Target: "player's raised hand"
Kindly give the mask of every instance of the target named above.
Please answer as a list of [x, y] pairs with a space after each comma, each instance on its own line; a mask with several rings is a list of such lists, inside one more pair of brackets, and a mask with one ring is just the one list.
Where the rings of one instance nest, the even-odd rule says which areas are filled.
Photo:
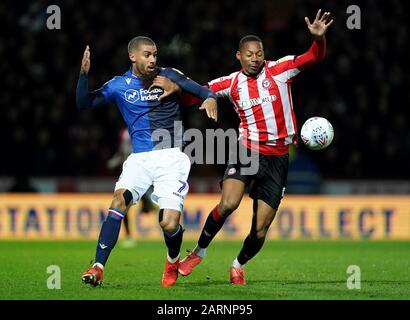
[[217, 119], [217, 103], [216, 99], [212, 98], [209, 98], [205, 100], [199, 108], [201, 110], [206, 110], [207, 115], [208, 117], [213, 119], [216, 123]]
[[316, 15], [315, 19], [311, 24], [308, 17], [305, 17], [305, 21], [309, 30], [312, 35], [320, 39], [324, 36], [326, 32], [328, 27], [333, 23], [333, 19], [328, 22], [328, 20], [330, 16], [330, 12], [326, 12], [321, 15], [321, 9], [319, 9]]
[[88, 45], [87, 45], [84, 52], [82, 60], [80, 72], [84, 74], [88, 74], [90, 67], [90, 49]]
[[181, 90], [179, 86], [178, 85], [167, 78], [163, 76], [156, 76], [153, 81], [152, 85], [149, 87], [149, 91], [150, 90], [155, 87], [163, 88], [164, 92], [158, 99], [160, 101], [165, 98], [177, 92], [179, 93]]

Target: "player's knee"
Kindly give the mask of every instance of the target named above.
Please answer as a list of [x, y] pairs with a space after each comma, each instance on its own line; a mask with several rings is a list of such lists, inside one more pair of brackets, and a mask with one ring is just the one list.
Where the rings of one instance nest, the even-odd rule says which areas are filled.
[[254, 233], [254, 237], [259, 240], [262, 241], [265, 239], [269, 228], [269, 226], [263, 225], [257, 227]]
[[267, 234], [267, 230], [265, 229], [260, 229], [262, 230], [258, 230], [256, 233], [256, 238], [259, 240], [263, 240], [265, 239]]
[[123, 193], [127, 191], [129, 192], [128, 190], [124, 191], [125, 190], [118, 190], [114, 192], [114, 193], [111, 205], [112, 208], [115, 208], [120, 210], [125, 211], [128, 205], [126, 204], [126, 200], [124, 197]]
[[160, 225], [163, 231], [169, 233], [173, 233], [177, 231], [179, 224], [180, 223], [172, 221], [164, 220], [160, 223]]
[[173, 219], [169, 217], [164, 217], [159, 223], [161, 227], [164, 232], [172, 233], [176, 232], [179, 226], [179, 222], [177, 219]]
[[229, 215], [238, 208], [239, 204], [240, 201], [235, 200], [237, 199], [228, 198], [226, 199], [222, 199], [219, 204], [219, 212], [221, 216], [225, 216], [225, 217]]

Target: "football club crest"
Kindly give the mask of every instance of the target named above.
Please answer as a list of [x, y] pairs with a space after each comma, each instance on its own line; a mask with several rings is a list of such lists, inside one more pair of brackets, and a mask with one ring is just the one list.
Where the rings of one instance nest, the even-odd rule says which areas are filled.
[[236, 169], [234, 168], [230, 168], [228, 171], [228, 175], [232, 175], [236, 173]]
[[269, 89], [272, 85], [272, 81], [270, 79], [266, 78], [262, 81], [262, 87], [265, 89]]

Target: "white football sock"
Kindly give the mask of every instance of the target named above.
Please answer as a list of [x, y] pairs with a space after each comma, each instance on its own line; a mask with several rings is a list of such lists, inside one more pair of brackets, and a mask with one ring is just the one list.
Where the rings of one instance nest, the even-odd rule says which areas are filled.
[[206, 252], [206, 248], [202, 248], [197, 245], [196, 246], [193, 251], [196, 254], [202, 258], [205, 256]]
[[178, 256], [174, 258], [170, 258], [170, 257], [167, 252], [167, 260], [171, 263], [175, 263], [179, 258], [179, 254]]
[[98, 267], [102, 270], [104, 269], [104, 266], [100, 263], [95, 263], [94, 262], [93, 267], [97, 266]]
[[245, 266], [241, 264], [240, 264], [237, 259], [236, 257], [232, 264], [232, 267], [237, 268], [242, 268]]

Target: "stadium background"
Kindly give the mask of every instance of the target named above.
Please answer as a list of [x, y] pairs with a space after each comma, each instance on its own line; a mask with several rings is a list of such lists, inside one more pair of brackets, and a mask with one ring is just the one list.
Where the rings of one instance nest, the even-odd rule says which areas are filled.
[[[113, 176], [104, 165], [116, 149], [117, 134], [123, 124], [119, 113], [113, 106], [94, 111], [78, 112], [74, 104], [76, 84], [82, 53], [86, 44], [90, 44], [92, 53], [91, 87], [96, 88], [116, 74], [121, 74], [129, 68], [126, 46], [132, 36], [143, 34], [152, 37], [158, 44], [160, 65], [178, 68], [201, 84], [238, 69], [239, 65], [234, 56], [239, 39], [245, 34], [257, 34], [264, 40], [266, 56], [274, 59], [289, 54], [303, 53], [310, 45], [311, 41], [303, 17], [314, 15], [318, 7], [324, 6], [334, 14], [335, 22], [328, 34], [328, 55], [324, 62], [301, 74], [293, 86], [294, 105], [299, 127], [310, 116], [319, 115], [329, 118], [334, 126], [336, 134], [332, 147], [321, 153], [299, 148], [297, 152], [309, 158], [322, 180], [337, 179], [409, 179], [410, 134], [408, 128], [409, 73], [407, 60], [409, 55], [408, 32], [406, 21], [407, 4], [402, 1], [369, 1], [357, 2], [362, 11], [361, 30], [349, 30], [346, 26], [348, 1], [327, 2], [294, 0], [286, 1], [257, 1], [248, 7], [239, 5], [236, 1], [191, 1], [188, 6], [183, 0], [165, 2], [147, 1], [126, 2], [115, 0], [102, 7], [99, 1], [17, 1], [1, 1], [0, 15], [5, 36], [0, 47], [1, 65], [3, 88], [0, 99], [3, 123], [0, 129], [3, 149], [8, 155], [1, 158], [0, 173], [2, 177], [26, 174], [32, 177], [67, 176], [74, 177], [85, 176], [90, 177]], [[60, 4], [62, 18], [62, 30], [48, 30], [45, 26], [47, 16], [46, 7], [51, 4]], [[185, 111], [185, 126], [205, 129], [214, 127], [201, 113], [193, 108]], [[221, 102], [219, 126], [226, 128], [235, 127], [237, 118], [227, 103]], [[194, 166], [191, 177], [220, 176], [224, 166]]]
[[[0, 135], [2, 150], [0, 161], [0, 299], [330, 299], [409, 299], [410, 184], [409, 77], [409, 27], [406, 21], [409, 5], [404, 1], [349, 1], [257, 0], [247, 4], [233, 0], [217, 1], [56, 1], [5, 1], [0, 2], [0, 18], [3, 33], [0, 48], [2, 91], [0, 95]], [[301, 74], [293, 85], [293, 100], [299, 128], [307, 118], [315, 115], [329, 118], [335, 129], [335, 139], [329, 148], [321, 152], [313, 152], [302, 146], [292, 149], [287, 194], [269, 233], [268, 240], [260, 254], [248, 264], [249, 287], [231, 289], [227, 277], [227, 268], [240, 248], [251, 221], [250, 201], [246, 196], [239, 209], [229, 219], [197, 273], [180, 280], [170, 292], [158, 289], [165, 251], [155, 212], [140, 214], [140, 203], [130, 213], [131, 230], [139, 245], [131, 250], [117, 247], [111, 256], [104, 291], [80, 288], [79, 276], [94, 252], [96, 238], [110, 202], [112, 190], [120, 171], [107, 169], [107, 161], [118, 149], [118, 134], [123, 124], [119, 113], [113, 105], [80, 113], [75, 106], [75, 88], [84, 47], [89, 43], [91, 50], [90, 88], [96, 88], [116, 74], [122, 74], [129, 66], [126, 50], [127, 42], [135, 35], [148, 35], [158, 43], [160, 65], [176, 67], [201, 84], [238, 69], [239, 65], [234, 56], [239, 39], [246, 34], [257, 34], [263, 39], [267, 58], [277, 59], [285, 55], [304, 53], [311, 41], [303, 16], [313, 17], [319, 7], [331, 11], [336, 20], [327, 34], [328, 52], [325, 61]], [[224, 165], [193, 165], [190, 176], [190, 190], [182, 220], [186, 229], [183, 248], [192, 248], [208, 212], [217, 201], [220, 192], [218, 182], [224, 170]], [[236, 128], [238, 119], [228, 102], [220, 101], [217, 126], [194, 107], [183, 109], [185, 128]], [[346, 266], [358, 264], [363, 270], [362, 290], [355, 292], [346, 289]], [[47, 266], [55, 264], [63, 268], [63, 290], [49, 290], [45, 285]], [[361, 6], [361, 30], [348, 30], [346, 8], [352, 4]], [[48, 30], [46, 8], [54, 3], [61, 8], [61, 30]]]
[[[323, 1], [259, 1], [257, 6], [241, 7], [234, 1], [191, 2], [188, 6], [184, 1], [156, 2], [151, 1], [135, 2], [112, 1], [101, 8], [99, 1], [63, 1], [3, 2], [0, 6], [0, 15], [7, 36], [0, 47], [2, 62], [3, 91], [0, 97], [3, 123], [0, 129], [3, 149], [0, 168], [0, 191], [7, 194], [1, 199], [10, 199], [7, 192], [38, 192], [43, 194], [37, 205], [52, 206], [57, 192], [75, 193], [94, 192], [110, 193], [120, 171], [107, 169], [106, 163], [118, 148], [118, 133], [123, 127], [121, 116], [114, 106], [79, 113], [75, 105], [75, 89], [81, 55], [86, 44], [90, 44], [92, 55], [90, 87], [96, 88], [116, 74], [121, 74], [129, 67], [126, 46], [131, 37], [142, 34], [152, 37], [159, 47], [159, 64], [176, 67], [199, 83], [230, 73], [240, 67], [234, 56], [238, 41], [244, 34], [257, 34], [263, 39], [267, 58], [275, 59], [285, 55], [303, 53], [312, 42], [302, 17], [313, 16]], [[326, 3], [325, 8], [333, 13], [335, 22], [328, 34], [328, 54], [324, 62], [301, 74], [293, 86], [294, 105], [299, 127], [308, 118], [315, 115], [329, 118], [335, 129], [335, 138], [332, 145], [324, 152], [312, 152], [301, 146], [291, 149], [288, 194], [320, 194], [361, 195], [360, 202], [369, 194], [402, 194], [405, 201], [410, 188], [408, 164], [410, 152], [410, 133], [408, 129], [409, 74], [406, 60], [409, 55], [408, 30], [405, 23], [406, 4], [400, 1], [383, 2], [369, 1], [357, 3], [361, 9], [361, 30], [349, 30], [346, 26], [348, 1]], [[15, 217], [3, 201], [0, 212], [0, 238], [13, 237], [12, 218], [20, 231], [30, 227], [41, 229], [37, 216], [47, 216], [45, 210], [21, 207], [21, 201], [15, 200]], [[191, 192], [187, 201], [195, 201], [195, 194], [219, 193], [218, 182], [224, 170], [224, 165], [194, 165], [190, 177]], [[219, 120], [216, 126], [194, 107], [184, 109], [183, 115], [185, 128], [235, 128], [239, 120], [227, 100], [219, 103]], [[403, 208], [395, 206], [386, 207], [393, 212], [392, 228], [400, 226], [410, 239], [409, 212], [405, 210], [406, 203]], [[62, 18], [60, 30], [48, 30], [45, 26], [47, 17], [46, 8], [52, 4], [60, 5]], [[362, 211], [380, 212], [387, 209], [382, 205], [375, 206], [370, 199], [350, 213], [357, 222]], [[332, 215], [338, 215], [349, 206], [332, 198], [337, 204]], [[317, 215], [323, 198], [315, 197], [316, 212], [306, 215]], [[186, 212], [187, 222], [198, 210], [206, 212], [205, 208], [192, 208], [193, 212]], [[80, 222], [83, 214], [73, 207]], [[237, 216], [249, 217], [242, 208]], [[296, 211], [290, 197], [286, 204]], [[215, 198], [202, 200], [213, 203]], [[368, 223], [373, 224], [372, 213]]]
[[[287, 194], [361, 195], [360, 201], [370, 194], [401, 194], [405, 200], [410, 190], [409, 172], [410, 134], [408, 130], [409, 72], [406, 60], [409, 55], [408, 28], [405, 23], [406, 4], [400, 1], [383, 2], [369, 1], [359, 3], [361, 11], [361, 30], [349, 30], [346, 26], [348, 0], [325, 4], [320, 1], [258, 1], [256, 6], [240, 7], [235, 0], [202, 2], [196, 1], [187, 4], [183, 1], [157, 2], [151, 1], [133, 2], [113, 1], [101, 7], [99, 1], [63, 1], [1, 2], [0, 14], [6, 36], [0, 47], [2, 66], [3, 89], [0, 98], [3, 123], [0, 128], [3, 151], [0, 168], [0, 191], [6, 194], [2, 199], [10, 199], [7, 192], [39, 192], [43, 196], [37, 205], [53, 206], [56, 194], [94, 192], [110, 193], [121, 170], [109, 170], [105, 164], [118, 148], [118, 133], [123, 127], [121, 116], [114, 106], [79, 113], [75, 105], [75, 89], [81, 55], [86, 44], [90, 44], [92, 55], [90, 87], [96, 88], [116, 74], [121, 74], [129, 67], [126, 46], [131, 37], [142, 34], [152, 37], [159, 46], [159, 64], [178, 68], [199, 83], [230, 73], [240, 67], [234, 56], [238, 41], [245, 34], [257, 34], [263, 39], [267, 58], [275, 59], [285, 55], [304, 53], [311, 41], [303, 17], [314, 15], [318, 7], [332, 11], [335, 21], [328, 34], [328, 54], [324, 62], [301, 74], [293, 85], [294, 105], [299, 127], [308, 118], [315, 115], [329, 118], [335, 129], [335, 138], [332, 145], [323, 152], [310, 151], [302, 146], [292, 149]], [[12, 218], [20, 232], [27, 228], [47, 229], [39, 224], [37, 216], [48, 216], [45, 210], [22, 206], [16, 199], [14, 211], [3, 202], [0, 212], [0, 238], [13, 237]], [[191, 170], [189, 203], [198, 194], [219, 192], [219, 181], [225, 165], [194, 165]], [[227, 100], [219, 103], [219, 120], [216, 126], [194, 107], [184, 108], [183, 117], [186, 128], [235, 128], [239, 120]], [[350, 213], [358, 222], [362, 211], [380, 212], [386, 210], [392, 210], [392, 228], [401, 227], [410, 239], [409, 214], [404, 207], [375, 205], [369, 200]], [[55, 3], [61, 7], [61, 30], [46, 29], [46, 7]], [[340, 215], [349, 205], [332, 197], [337, 204], [332, 215]], [[199, 206], [186, 213], [186, 222], [199, 211], [207, 211]], [[315, 197], [316, 212], [307, 215], [317, 215], [323, 198]], [[362, 214], [365, 223], [373, 225], [373, 215]], [[82, 214], [67, 201], [67, 206], [82, 220]], [[250, 214], [241, 208], [238, 215], [246, 221]], [[293, 206], [290, 196], [286, 203], [294, 211], [301, 211]], [[206, 204], [215, 202], [214, 198], [202, 200]], [[197, 222], [202, 224], [205, 212]], [[334, 223], [343, 224], [341, 219]]]

